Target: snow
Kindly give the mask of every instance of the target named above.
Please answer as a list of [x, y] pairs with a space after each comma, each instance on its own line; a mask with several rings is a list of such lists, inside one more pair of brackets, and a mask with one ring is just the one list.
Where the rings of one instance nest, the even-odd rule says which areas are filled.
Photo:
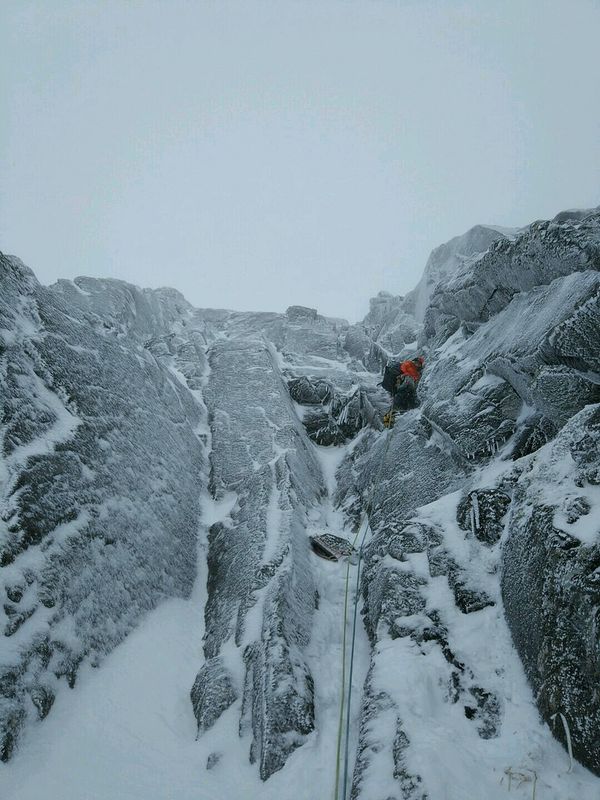
[[[201, 536], [199, 548], [200, 573], [191, 600], [169, 600], [148, 615], [134, 632], [106, 658], [99, 670], [86, 667], [80, 671], [76, 691], [60, 694], [49, 718], [29, 733], [27, 746], [20, 749], [9, 764], [0, 766], [1, 795], [19, 800], [75, 800], [228, 800], [232, 797], [267, 800], [314, 800], [315, 796], [329, 796], [333, 790], [341, 676], [343, 603], [346, 562], [330, 563], [314, 556], [312, 561], [319, 600], [306, 657], [315, 679], [316, 729], [302, 748], [291, 755], [285, 768], [263, 784], [254, 765], [248, 763], [248, 739], [237, 736], [240, 701], [227, 710], [209, 733], [196, 741], [196, 725], [188, 695], [202, 657], [203, 610], [206, 599], [205, 540]], [[335, 471], [348, 449], [344, 447], [327, 449], [313, 446], [327, 479], [329, 493], [315, 515], [315, 531], [324, 529], [350, 539], [342, 515], [331, 502]], [[356, 750], [362, 686], [369, 663], [369, 644], [362, 625], [358, 625], [354, 672], [354, 694], [350, 711], [351, 759]], [[214, 522], [227, 520], [238, 499], [233, 491], [215, 501], [205, 492], [202, 504], [203, 529]], [[237, 649], [231, 646], [222, 652], [227, 666], [242, 680]], [[205, 769], [212, 752], [222, 754], [212, 770]], [[351, 597], [353, 601], [355, 567], [350, 567]], [[246, 630], [249, 639], [259, 632]], [[247, 628], [254, 627], [250, 613]]]
[[[327, 756], [320, 771], [321, 780], [316, 785], [323, 796], [329, 796], [334, 786], [335, 750], [337, 739], [342, 682], [343, 602], [347, 578], [350, 586], [346, 638], [346, 670], [349, 674], [352, 610], [355, 602], [361, 607], [361, 601], [355, 597], [356, 567], [343, 561], [333, 563], [314, 557], [313, 566], [319, 599], [308, 655], [312, 673], [315, 677], [317, 740], [320, 752]], [[315, 446], [328, 492], [323, 504], [321, 521], [315, 532], [323, 532], [323, 524], [329, 532], [355, 542], [356, 534], [348, 530], [341, 510], [334, 507], [332, 500], [335, 494], [337, 469], [349, 452], [348, 446], [326, 448]], [[369, 643], [363, 625], [359, 623], [356, 627], [356, 638], [352, 682], [352, 698], [350, 708], [345, 710], [350, 720], [348, 780], [351, 781], [354, 757], [357, 750], [362, 691], [369, 664]]]
[[480, 378], [471, 386], [471, 390], [479, 389], [501, 385], [504, 381], [504, 379], [496, 375], [490, 373], [486, 373]]
[[272, 483], [267, 510], [266, 527], [266, 537], [264, 549], [262, 555], [262, 560], [263, 564], [267, 564], [276, 556], [280, 541], [280, 532], [283, 520], [283, 514], [280, 502], [281, 500], [281, 493], [277, 485], [275, 466], [276, 457], [270, 465], [272, 474]]
[[[459, 563], [469, 563], [469, 578], [492, 595], [496, 605], [470, 614], [462, 614], [456, 606], [445, 576], [430, 578], [420, 562], [423, 554], [406, 554], [405, 568], [429, 580], [425, 592], [428, 608], [438, 609], [449, 632], [449, 645], [459, 661], [474, 667], [476, 684], [495, 694], [501, 704], [502, 720], [499, 737], [482, 739], [465, 715], [463, 703], [451, 703], [446, 695], [450, 673], [449, 665], [439, 648], [426, 641], [418, 644], [407, 635], [396, 640], [383, 638], [375, 645], [373, 680], [376, 690], [387, 693], [397, 704], [400, 719], [410, 741], [405, 764], [411, 773], [423, 776], [423, 788], [430, 797], [445, 800], [475, 800], [484, 796], [488, 800], [504, 800], [509, 790], [508, 781], [511, 774], [511, 797], [531, 799], [534, 779], [537, 784], [536, 797], [548, 800], [598, 800], [598, 779], [577, 763], [570, 774], [570, 758], [541, 721], [522, 667], [514, 648], [504, 616], [494, 565], [499, 555], [499, 548], [485, 548], [466, 538], [456, 525], [455, 510], [461, 493], [455, 492], [421, 509], [416, 518], [444, 532], [444, 546]], [[394, 782], [385, 765], [392, 760], [380, 754], [376, 762], [382, 774], [369, 772], [364, 779], [369, 790], [360, 796], [393, 796]], [[404, 629], [418, 630], [426, 620], [417, 613], [398, 619]], [[384, 715], [378, 715], [378, 734], [391, 744], [394, 734], [390, 716], [390, 735], [382, 734], [379, 726], [386, 724]]]
[[40, 796], [66, 800], [99, 800], [103, 798], [162, 798], [178, 796], [178, 788], [189, 779], [189, 793], [179, 796], [192, 798], [193, 772], [201, 768], [198, 754], [193, 753], [195, 723], [187, 694], [193, 678], [199, 652], [199, 638], [189, 636], [190, 631], [198, 628], [200, 617], [196, 603], [173, 599], [149, 615], [138, 629], [108, 657], [101, 669], [86, 668], [80, 672], [77, 691], [60, 695], [50, 717], [33, 732], [27, 747], [20, 750], [12, 762], [0, 770], [0, 783], [7, 797], [17, 800], [39, 800]]
[[[336, 471], [348, 453], [348, 446], [328, 447], [314, 445], [321, 467], [329, 497], [333, 497], [335, 491], [336, 481]], [[333, 515], [334, 512], [333, 507], [329, 507], [328, 512]], [[344, 524], [336, 517], [338, 526]]]
[[57, 393], [49, 390], [37, 374], [32, 373], [26, 377], [21, 378], [20, 382], [30, 395], [55, 418], [54, 424], [44, 432], [44, 435], [16, 448], [6, 461], [8, 469], [11, 473], [19, 465], [23, 464], [32, 456], [50, 453], [54, 450], [55, 445], [67, 441], [82, 421], [67, 408]]
[[207, 528], [217, 522], [222, 522], [230, 519], [230, 513], [234, 508], [238, 500], [238, 496], [236, 492], [231, 491], [229, 492], [224, 492], [222, 496], [216, 501], [208, 492], [204, 492], [202, 497], [201, 512], [202, 522]]
[[[424, 653], [408, 636], [396, 643], [386, 642], [379, 646], [375, 676], [376, 685], [398, 700], [402, 720], [410, 732], [411, 744], [408, 766], [414, 772], [425, 776], [425, 786], [431, 797], [452, 800], [476, 799], [505, 800], [508, 790], [506, 776], [508, 770], [538, 776], [538, 796], [548, 800], [597, 799], [597, 780], [578, 765], [572, 775], [568, 775], [569, 759], [558, 743], [552, 740], [541, 725], [521, 670], [508, 668], [497, 682], [504, 685], [502, 696], [505, 707], [504, 731], [500, 739], [482, 739], [473, 731], [461, 705], [447, 702], [440, 691], [440, 685], [446, 682], [447, 664], [440, 653]], [[461, 643], [463, 652], [474, 652], [480, 662], [493, 662], [493, 654], [498, 648], [499, 611], [480, 611], [480, 624], [469, 631]], [[512, 797], [531, 798], [531, 783], [525, 782], [520, 787], [512, 785]], [[494, 648], [482, 649], [482, 641], [494, 641]], [[510, 641], [503, 635], [501, 643], [510, 649]]]
[[[0, 765], [0, 797], [15, 800], [293, 800], [319, 800], [333, 793], [342, 682], [343, 639], [350, 646], [354, 603], [361, 610], [363, 597], [355, 597], [356, 565], [322, 560], [310, 552], [305, 538], [325, 531], [354, 542], [356, 531], [335, 502], [340, 466], [353, 470], [352, 454], [364, 446], [390, 457], [369, 473], [357, 473], [356, 499], [386, 464], [394, 470], [381, 483], [384, 495], [393, 483], [400, 497], [428, 488], [414, 485], [445, 479], [419, 459], [438, 450], [449, 457], [456, 448], [443, 417], [419, 452], [404, 453], [401, 469], [388, 453], [385, 437], [366, 429], [344, 447], [319, 447], [310, 442], [301, 421], [305, 410], [288, 397], [284, 375], [324, 376], [343, 392], [374, 381], [373, 375], [355, 371], [348, 354], [341, 351], [337, 321], [317, 317], [313, 328], [272, 315], [221, 313], [222, 329], [211, 328], [201, 312], [184, 311], [186, 320], [203, 326], [205, 347], [196, 349], [198, 371], [193, 370], [178, 317], [168, 323], [183, 337], [177, 344], [157, 326], [148, 310], [128, 299], [118, 337], [155, 336], [156, 349], [131, 349], [138, 368], [155, 369], [167, 398], [173, 431], [189, 426], [190, 441], [211, 457], [214, 496], [205, 488], [204, 459], [177, 461], [180, 477], [150, 467], [174, 439], [161, 440], [148, 459], [149, 503], [163, 494], [183, 509], [168, 480], [182, 482], [195, 469], [201, 478], [189, 491], [201, 495], [196, 579], [190, 599], [169, 599], [131, 619], [132, 632], [95, 668], [85, 662], [78, 672], [75, 692], [61, 687], [47, 721], [32, 722], [11, 762]], [[377, 733], [357, 794], [361, 800], [398, 799], [399, 777], [393, 772], [399, 725], [409, 741], [402, 754], [407, 772], [421, 778], [420, 790], [433, 800], [500, 800], [506, 797], [552, 800], [597, 800], [599, 779], [574, 763], [541, 720], [506, 622], [499, 585], [500, 543], [490, 547], [475, 540], [486, 513], [473, 488], [492, 485], [515, 468], [499, 456], [482, 469], [474, 466], [461, 489], [415, 511], [414, 521], [441, 537], [440, 550], [468, 582], [468, 588], [495, 603], [468, 614], [458, 610], [449, 572], [432, 576], [428, 550], [371, 556], [383, 575], [414, 580], [424, 604], [405, 616], [392, 604], [398, 635], [393, 640], [383, 624], [375, 631], [372, 651], [363, 624], [358, 621], [349, 722], [349, 776], [358, 748], [364, 687], [368, 677], [371, 699], [381, 693], [392, 701], [366, 720]], [[516, 338], [540, 340], [565, 308], [598, 284], [596, 275], [584, 274], [520, 296], [468, 339], [462, 330], [448, 338], [439, 355], [440, 368], [466, 376], [480, 367], [482, 354], [526, 352]], [[208, 529], [217, 522], [239, 549], [232, 573], [210, 588], [219, 613], [208, 613], [216, 648], [238, 697], [199, 739], [189, 692], [204, 661], [203, 640], [207, 602]], [[597, 542], [600, 486], [575, 484], [576, 465], [568, 451], [559, 452], [550, 443], [527, 462], [532, 499], [555, 507], [554, 524], [589, 545]], [[315, 729], [306, 736], [291, 728], [281, 735], [301, 745], [287, 755], [265, 783], [249, 756], [252, 737], [266, 740], [286, 717], [265, 707], [292, 686], [301, 698], [303, 686], [297, 675], [305, 666], [314, 681]], [[75, 433], [82, 421], [37, 378], [29, 393], [57, 419], [41, 436], [19, 446], [0, 467], [3, 481], [32, 455], [47, 454]], [[454, 414], [461, 407], [471, 422], [491, 414], [504, 378], [485, 372], [457, 398], [453, 382], [448, 382]], [[497, 735], [485, 739], [467, 710], [480, 686], [499, 706]], [[52, 610], [43, 607], [3, 645], [3, 658], [16, 659], [31, 631], [47, 628]], [[135, 491], [109, 494], [94, 509], [102, 521], [113, 511], [136, 517]], [[91, 518], [83, 506], [77, 518], [53, 527], [51, 543], [65, 545]], [[112, 468], [119, 453], [109, 430], [100, 429], [95, 443], [103, 455], [92, 466]], [[106, 624], [110, 642], [119, 642], [118, 616], [102, 594], [101, 613], [90, 629]], [[53, 636], [77, 651], [77, 618], [66, 616], [52, 627]], [[77, 287], [77, 303], [102, 311], [104, 287], [90, 281], [91, 293]], [[469, 485], [471, 534], [457, 527], [456, 507]], [[247, 649], [261, 649], [257, 690], [248, 686]], [[404, 416], [386, 440], [404, 443], [419, 412]], [[391, 493], [384, 516], [393, 536], [404, 519]], [[153, 566], [142, 585], [155, 585], [170, 560], [146, 553]], [[106, 560], [90, 569], [113, 595], [123, 577], [106, 576]], [[74, 359], [94, 364], [102, 352], [67, 342]], [[418, 634], [431, 626], [438, 619], [454, 662], [435, 640]], [[19, 569], [43, 562], [43, 551], [32, 547], [19, 555]], [[490, 456], [496, 456], [504, 439], [484, 431], [481, 438]], [[517, 426], [537, 410], [524, 402], [513, 410]], [[189, 575], [191, 587], [197, 506], [190, 509], [192, 541]], [[102, 592], [84, 585], [83, 607]], [[120, 309], [120, 291], [106, 283], [114, 308]], [[452, 680], [460, 673], [461, 697], [451, 698]], [[348, 627], [343, 631], [344, 597], [349, 582]], [[82, 464], [82, 475], [93, 485], [95, 471]], [[451, 253], [453, 269], [464, 262], [463, 252]], [[6, 581], [19, 577], [15, 564], [4, 571]], [[21, 604], [26, 608], [33, 590], [26, 586]], [[24, 321], [20, 330], [33, 335], [37, 329]], [[242, 702], [262, 707], [243, 713]], [[451, 261], [442, 261], [439, 278]]]

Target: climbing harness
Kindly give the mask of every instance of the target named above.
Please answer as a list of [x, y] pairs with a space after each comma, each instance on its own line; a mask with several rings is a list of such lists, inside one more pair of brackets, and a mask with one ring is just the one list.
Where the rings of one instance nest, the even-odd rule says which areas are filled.
[[[346, 800], [347, 793], [349, 758], [350, 706], [352, 695], [352, 684], [358, 608], [361, 569], [364, 545], [370, 525], [369, 515], [372, 509], [372, 504], [375, 488], [381, 476], [390, 442], [392, 437], [387, 435], [377, 475], [371, 486], [361, 523], [352, 543], [352, 547], [356, 548], [358, 542], [358, 559], [353, 614], [352, 634], [349, 664], [348, 697], [346, 703], [346, 651], [350, 570], [351, 561], [347, 563], [345, 580], [342, 649], [342, 669], [340, 709], [337, 738], [335, 784], [333, 800]], [[343, 779], [342, 784], [342, 793], [340, 794], [341, 751], [344, 732], [344, 711], [346, 714]]]
[[386, 413], [383, 418], [383, 424], [385, 428], [390, 429], [393, 427], [395, 420], [395, 412], [392, 407]]

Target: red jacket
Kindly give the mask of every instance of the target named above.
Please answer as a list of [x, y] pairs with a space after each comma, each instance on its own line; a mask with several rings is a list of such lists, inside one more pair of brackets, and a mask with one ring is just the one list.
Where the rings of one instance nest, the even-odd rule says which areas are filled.
[[411, 360], [406, 360], [400, 364], [400, 373], [404, 375], [408, 375], [410, 377], [416, 382], [418, 382], [421, 376], [421, 371], [417, 365]]

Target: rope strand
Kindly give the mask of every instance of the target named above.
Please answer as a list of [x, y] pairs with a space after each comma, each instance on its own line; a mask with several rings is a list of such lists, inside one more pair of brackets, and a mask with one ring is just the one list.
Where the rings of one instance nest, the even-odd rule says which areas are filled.
[[[350, 704], [352, 693], [352, 683], [359, 597], [361, 568], [364, 544], [370, 525], [369, 513], [371, 512], [375, 488], [379, 482], [392, 436], [386, 431], [386, 442], [383, 450], [377, 475], [371, 486], [368, 499], [361, 523], [352, 543], [353, 550], [359, 540], [356, 587], [354, 601], [353, 621], [348, 690], [348, 701], [346, 705], [346, 650], [349, 590], [350, 559], [347, 563], [345, 582], [342, 645], [342, 672], [340, 710], [338, 726], [336, 758], [335, 785], [333, 800], [346, 800], [348, 778], [349, 754]], [[342, 740], [344, 731], [344, 714], [346, 710], [346, 717], [343, 780], [341, 797], [339, 794], [340, 780]]]

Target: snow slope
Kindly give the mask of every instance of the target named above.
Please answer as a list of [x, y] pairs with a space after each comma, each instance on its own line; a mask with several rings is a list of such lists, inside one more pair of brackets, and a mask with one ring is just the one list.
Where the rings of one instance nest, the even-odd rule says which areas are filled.
[[[100, 669], [85, 668], [79, 675], [77, 692], [61, 695], [51, 716], [31, 734], [27, 745], [0, 772], [1, 787], [12, 800], [39, 800], [40, 796], [65, 800], [225, 800], [232, 797], [273, 799], [291, 797], [306, 800], [331, 793], [333, 785], [340, 688], [343, 589], [345, 580], [345, 566], [314, 559], [314, 573], [319, 596], [307, 657], [315, 677], [317, 727], [301, 750], [291, 756], [285, 769], [263, 783], [248, 759], [247, 742], [234, 733], [241, 702], [237, 701], [221, 718], [209, 737], [196, 738], [196, 726], [188, 694], [202, 656], [203, 610], [206, 603], [206, 534], [209, 526], [229, 516], [232, 498], [216, 504], [207, 494], [203, 501], [203, 523], [199, 543], [199, 563], [203, 565], [190, 600], [170, 600], [146, 616], [143, 622], [104, 662]], [[344, 519], [332, 506], [330, 492], [313, 516], [314, 531], [325, 529], [344, 535]], [[345, 456], [345, 447], [330, 451], [315, 447], [315, 455], [322, 461], [331, 491], [335, 466]], [[362, 632], [357, 649], [356, 686], [360, 688], [368, 662], [368, 641]], [[357, 730], [360, 696], [358, 691], [351, 713], [353, 730]], [[209, 758], [217, 762], [208, 770]]]

